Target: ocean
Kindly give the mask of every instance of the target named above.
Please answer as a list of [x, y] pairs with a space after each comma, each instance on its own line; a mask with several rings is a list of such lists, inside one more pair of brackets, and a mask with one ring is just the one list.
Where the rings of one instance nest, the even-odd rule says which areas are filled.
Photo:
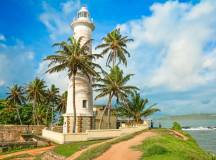
[[183, 130], [189, 133], [197, 142], [203, 149], [209, 152], [215, 153], [216, 155], [216, 114], [214, 117], [204, 116], [189, 116], [175, 117], [169, 118], [169, 117], [156, 120], [154, 120], [154, 127], [158, 127], [159, 123], [161, 123], [162, 127], [165, 128], [171, 128], [174, 121], [180, 123], [183, 128]]

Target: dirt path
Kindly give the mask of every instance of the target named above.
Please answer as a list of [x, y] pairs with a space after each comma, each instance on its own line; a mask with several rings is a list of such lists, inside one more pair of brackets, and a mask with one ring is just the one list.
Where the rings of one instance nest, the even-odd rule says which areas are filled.
[[[143, 140], [147, 138], [155, 135], [155, 133], [150, 131], [148, 131], [140, 134], [129, 140], [125, 141], [112, 145], [113, 146], [100, 156], [101, 157], [96, 158], [96, 160], [133, 160], [138, 159], [142, 154], [141, 152], [131, 149], [132, 146], [135, 146], [141, 144]], [[114, 139], [112, 139], [99, 143], [94, 144], [90, 146], [85, 149], [81, 150], [77, 152], [71, 156], [66, 159], [69, 160], [74, 160], [80, 156], [85, 151], [95, 147], [113, 140]]]
[[112, 145], [112, 147], [102, 154], [102, 155], [95, 159], [96, 160], [135, 160], [139, 159], [142, 155], [142, 152], [135, 150], [134, 151], [131, 147], [141, 144], [143, 143], [141, 142], [145, 140], [145, 139], [153, 136], [157, 134], [151, 131], [146, 131], [148, 132], [144, 132], [138, 135], [133, 138], [126, 141], [123, 141], [119, 143]]
[[46, 147], [34, 149], [27, 150], [16, 152], [3, 155], [0, 155], [0, 159], [8, 158], [8, 157], [21, 155], [24, 154], [29, 154], [33, 156], [38, 155], [55, 147], [56, 146], [49, 146], [47, 147]]

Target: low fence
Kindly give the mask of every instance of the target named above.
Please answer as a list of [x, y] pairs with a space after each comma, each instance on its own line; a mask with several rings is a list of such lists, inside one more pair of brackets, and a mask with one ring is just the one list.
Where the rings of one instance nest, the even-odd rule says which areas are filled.
[[50, 140], [57, 143], [62, 144], [72, 142], [82, 141], [95, 140], [112, 138], [120, 136], [137, 132], [145, 129], [149, 127], [146, 125], [140, 125], [140, 126], [124, 128], [116, 129], [110, 129], [92, 130], [88, 130], [84, 133], [65, 134], [52, 131], [51, 131], [46, 128], [42, 130], [42, 136], [46, 139]]

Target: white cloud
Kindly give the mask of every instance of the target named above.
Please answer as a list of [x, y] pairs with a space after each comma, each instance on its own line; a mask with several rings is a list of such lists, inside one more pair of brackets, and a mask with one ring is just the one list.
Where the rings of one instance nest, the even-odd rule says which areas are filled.
[[164, 4], [158, 3], [152, 5], [150, 9], [152, 13], [150, 16], [142, 18], [138, 20], [133, 20], [121, 25], [119, 25], [124, 33], [126, 33], [136, 41], [128, 46], [132, 54], [132, 59], [129, 60], [129, 70], [134, 71], [137, 75], [135, 81], [142, 85], [143, 84], [153, 87], [164, 86], [172, 90], [186, 90], [192, 87], [208, 83], [210, 81], [214, 80], [212, 74], [216, 73], [211, 69], [206, 70], [206, 67], [212, 67], [214, 62], [213, 57], [216, 57], [216, 54], [214, 50], [216, 48], [215, 44], [210, 46], [211, 42], [216, 42], [216, 1], [212, 0], [204, 0], [199, 3], [194, 5], [187, 3], [181, 3], [177, 1], [168, 1]]
[[4, 80], [0, 80], [0, 86], [2, 86], [6, 83], [5, 82]]
[[80, 8], [81, 4], [80, 5], [80, 1], [76, 0], [76, 1], [69, 0], [71, 1], [68, 1], [64, 3], [62, 3], [62, 10], [65, 15], [75, 12], [76, 10]]
[[27, 82], [33, 78], [34, 74], [34, 66], [35, 63], [34, 58], [34, 52], [23, 44], [22, 42], [18, 41], [16, 44], [12, 45], [8, 45], [0, 46], [0, 86], [3, 87], [9, 86], [14, 83], [23, 84]]
[[5, 41], [6, 39], [4, 35], [2, 34], [0, 34], [0, 41]]
[[55, 84], [59, 89], [60, 87], [60, 91], [63, 92], [67, 90], [68, 84], [68, 77], [66, 72], [62, 72], [54, 73], [50, 74], [45, 72], [48, 70], [48, 62], [46, 61], [44, 61], [39, 64], [39, 67], [36, 74], [38, 76], [44, 80], [45, 80], [48, 86], [52, 86], [50, 85]]
[[66, 36], [68, 37], [71, 33], [72, 35], [72, 31], [70, 27], [70, 24], [74, 15], [76, 10], [79, 9], [80, 5], [80, 1], [79, 0], [75, 0], [75, 1], [70, 0], [66, 2], [61, 4], [61, 10], [59, 11], [55, 9], [47, 3], [45, 1], [43, 4], [44, 12], [40, 15], [40, 19], [47, 29], [49, 31], [51, 40], [55, 41], [56, 40], [60, 37], [62, 36]]

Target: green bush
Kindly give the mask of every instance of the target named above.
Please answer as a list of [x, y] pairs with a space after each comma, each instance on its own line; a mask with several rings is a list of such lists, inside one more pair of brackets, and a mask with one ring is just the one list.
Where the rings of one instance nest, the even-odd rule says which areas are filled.
[[154, 144], [152, 145], [148, 148], [147, 149], [146, 154], [149, 155], [159, 155], [167, 153], [169, 151], [163, 146], [158, 144]]
[[173, 122], [172, 130], [173, 129], [174, 130], [181, 131], [182, 129], [181, 125], [177, 122]]

